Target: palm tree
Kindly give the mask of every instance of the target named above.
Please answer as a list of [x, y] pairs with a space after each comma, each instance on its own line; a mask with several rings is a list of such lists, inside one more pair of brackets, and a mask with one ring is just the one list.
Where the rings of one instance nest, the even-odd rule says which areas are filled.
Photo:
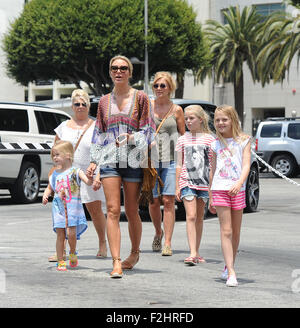
[[[272, 79], [274, 83], [279, 81], [282, 82], [286, 74], [289, 70], [292, 60], [297, 53], [298, 55], [298, 61], [300, 57], [300, 19], [299, 15], [294, 17], [288, 13], [281, 13], [279, 12], [272, 15], [266, 20], [261, 39], [262, 45], [257, 57], [257, 64], [261, 82], [263, 86], [271, 81]], [[272, 74], [267, 74], [267, 72], [272, 72]]]
[[230, 8], [223, 13], [227, 22], [225, 25], [213, 20], [206, 21], [207, 26], [205, 30], [207, 34], [210, 44], [212, 70], [204, 69], [199, 69], [196, 79], [203, 81], [206, 76], [211, 75], [214, 71], [216, 82], [219, 83], [223, 78], [223, 82], [231, 82], [234, 86], [234, 95], [235, 107], [238, 113], [241, 122], [243, 127], [244, 98], [243, 64], [246, 62], [250, 70], [254, 82], [258, 80], [258, 76], [256, 66], [256, 56], [259, 46], [259, 35], [263, 27], [263, 23], [260, 16], [253, 6], [245, 7], [241, 13], [238, 6]]

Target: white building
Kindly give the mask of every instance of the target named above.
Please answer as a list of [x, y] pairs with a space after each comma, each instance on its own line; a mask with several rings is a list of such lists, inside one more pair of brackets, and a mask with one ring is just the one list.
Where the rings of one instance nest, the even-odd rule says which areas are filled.
[[[263, 88], [260, 83], [253, 83], [250, 73], [245, 63], [244, 68], [244, 128], [246, 133], [254, 134], [258, 121], [272, 116], [291, 116], [293, 111], [297, 111], [297, 116], [300, 116], [300, 110], [299, 103], [300, 87], [299, 72], [297, 68], [297, 60], [295, 56], [290, 69], [289, 75], [289, 79], [284, 81], [282, 85], [279, 83], [275, 84], [271, 83]], [[208, 18], [223, 22], [223, 16], [222, 12], [231, 6], [239, 5], [242, 10], [244, 6], [256, 5], [259, 12], [265, 15], [269, 14], [273, 11], [278, 10], [283, 1], [269, 0], [189, 0], [188, 2], [192, 5], [197, 12], [199, 20], [203, 23]], [[192, 87], [194, 79], [186, 78], [184, 97], [199, 98], [212, 101], [217, 105], [226, 103], [234, 106], [233, 88], [232, 84], [218, 85], [212, 85], [212, 81], [205, 83], [204, 86], [199, 85]], [[288, 12], [292, 12], [294, 8], [291, 5], [284, 8]]]
[[[0, 45], [0, 101], [6, 101], [10, 102], [13, 101], [24, 102], [24, 87], [16, 83], [15, 80], [8, 78], [5, 67], [6, 59], [5, 54]], [[7, 32], [9, 27], [9, 23], [15, 19], [23, 10], [24, 0], [0, 0], [0, 40], [2, 41], [3, 35]]]

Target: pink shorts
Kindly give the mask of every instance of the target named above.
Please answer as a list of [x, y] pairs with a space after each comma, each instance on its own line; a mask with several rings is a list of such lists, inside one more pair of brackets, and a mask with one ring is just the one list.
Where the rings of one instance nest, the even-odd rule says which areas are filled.
[[238, 193], [238, 194], [234, 196], [230, 196], [227, 191], [218, 190], [216, 191], [212, 191], [212, 206], [219, 206], [230, 207], [234, 210], [238, 210], [242, 209], [246, 207], [245, 198], [245, 191], [242, 191]]

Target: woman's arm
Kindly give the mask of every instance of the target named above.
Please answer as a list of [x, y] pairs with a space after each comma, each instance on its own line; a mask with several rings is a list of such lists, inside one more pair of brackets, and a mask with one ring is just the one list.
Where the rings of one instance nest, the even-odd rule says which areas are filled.
[[184, 113], [182, 107], [181, 107], [177, 105], [176, 108], [175, 112], [175, 116], [177, 124], [177, 129], [180, 135], [183, 135], [185, 132], [185, 122]]
[[180, 199], [181, 194], [179, 184], [180, 177], [181, 175], [183, 159], [183, 155], [182, 151], [178, 151], [177, 153], [177, 157], [176, 174], [176, 189], [175, 194], [176, 200], [181, 202], [181, 197]]

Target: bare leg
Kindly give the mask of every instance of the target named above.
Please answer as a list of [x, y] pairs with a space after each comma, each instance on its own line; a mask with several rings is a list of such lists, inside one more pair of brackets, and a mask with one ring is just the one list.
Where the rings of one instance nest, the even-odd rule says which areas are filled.
[[163, 222], [164, 226], [165, 238], [165, 245], [171, 247], [171, 241], [173, 233], [175, 221], [175, 196], [165, 195], [163, 196], [164, 212], [164, 217]]
[[59, 261], [63, 261], [63, 257], [65, 241], [65, 229], [63, 228], [57, 228], [56, 231], [57, 234], [56, 247], [57, 260]]
[[155, 229], [155, 232], [156, 236], [161, 237], [162, 233], [161, 225], [162, 221], [162, 218], [160, 206], [160, 199], [158, 198], [154, 198], [154, 202], [152, 203], [153, 204], [149, 203], [149, 213], [153, 224]]
[[95, 202], [90, 202], [85, 204], [89, 213], [91, 216], [96, 232], [98, 236], [99, 244], [99, 249], [97, 255], [98, 256], [106, 257], [107, 256], [106, 235], [106, 219], [104, 214], [102, 210], [102, 206], [101, 201], [93, 201]]
[[131, 252], [129, 256], [123, 263], [123, 269], [131, 269], [138, 262], [139, 258], [139, 249], [141, 240], [142, 232], [142, 223], [139, 214], [138, 210], [139, 206], [138, 201], [139, 196], [141, 187], [141, 183], [124, 181], [123, 180], [125, 213], [128, 220], [128, 225], [129, 235], [131, 242]]
[[242, 210], [232, 211], [230, 207], [216, 207], [220, 223], [221, 240], [221, 244], [225, 262], [226, 266], [228, 270], [228, 275], [235, 275], [234, 267], [234, 263], [239, 243], [242, 214]]
[[114, 271], [117, 270], [121, 273], [121, 263], [118, 259], [120, 258], [120, 250], [121, 236], [119, 220], [120, 220], [120, 199], [121, 177], [108, 177], [103, 179], [102, 178], [102, 182], [106, 199], [107, 211], [107, 235], [111, 254], [113, 259], [113, 263]]

